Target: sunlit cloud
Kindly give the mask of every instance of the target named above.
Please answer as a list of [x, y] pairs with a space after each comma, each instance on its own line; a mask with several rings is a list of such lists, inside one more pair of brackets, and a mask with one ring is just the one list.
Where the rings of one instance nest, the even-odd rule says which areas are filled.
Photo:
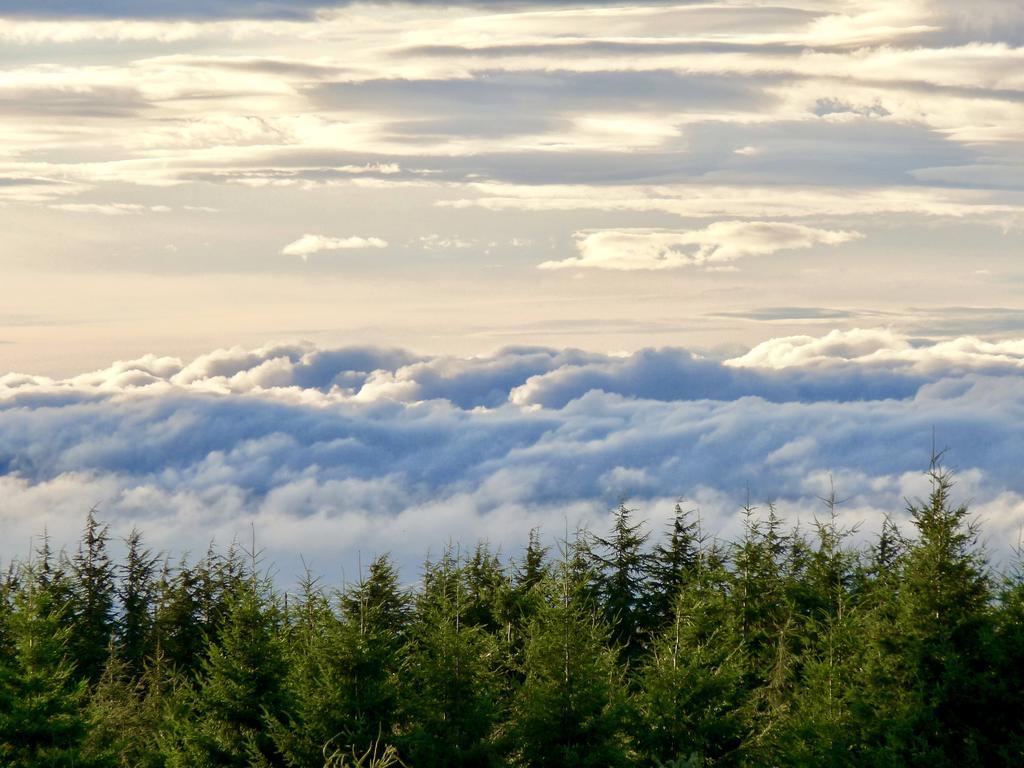
[[357, 236], [353, 236], [341, 238], [310, 234], [306, 234], [298, 239], [286, 245], [281, 251], [282, 255], [298, 256], [305, 260], [310, 256], [317, 253], [328, 251], [387, 248], [388, 244], [385, 240], [375, 237], [366, 238]]
[[63, 379], [15, 374], [0, 376], [0, 492], [4, 493], [2, 558], [20, 551], [45, 525], [58, 544], [72, 539], [93, 502], [120, 533], [137, 523], [160, 547], [195, 550], [214, 538], [227, 542], [253, 524], [279, 566], [298, 567], [298, 554], [345, 559], [368, 549], [393, 551], [405, 568], [414, 569], [428, 547], [485, 536], [495, 545], [515, 546], [537, 524], [552, 536], [577, 523], [598, 525], [623, 497], [654, 521], [666, 516], [680, 495], [699, 506], [712, 532], [731, 535], [748, 490], [756, 502], [773, 501], [782, 515], [809, 521], [832, 480], [845, 500], [850, 524], [903, 515], [903, 497], [920, 493], [934, 434], [959, 472], [958, 490], [985, 518], [998, 556], [1024, 514], [1024, 489], [1018, 467], [1019, 422], [1024, 416], [1024, 341], [1011, 338], [990, 342], [968, 337], [928, 342], [882, 328], [774, 340], [724, 363], [679, 349], [643, 350], [626, 357], [541, 348], [513, 348], [478, 357], [428, 356], [372, 347], [327, 349], [301, 343], [225, 348], [189, 360], [153, 354]]
[[542, 269], [592, 268], [621, 271], [675, 269], [682, 267], [698, 267], [716, 269], [747, 256], [769, 255], [781, 250], [802, 249], [818, 245], [837, 245], [862, 238], [858, 232], [824, 230], [791, 223], [755, 221], [716, 222], [701, 230], [681, 231], [605, 230], [578, 234], [576, 244], [581, 256], [560, 261], [543, 262], [538, 266]]

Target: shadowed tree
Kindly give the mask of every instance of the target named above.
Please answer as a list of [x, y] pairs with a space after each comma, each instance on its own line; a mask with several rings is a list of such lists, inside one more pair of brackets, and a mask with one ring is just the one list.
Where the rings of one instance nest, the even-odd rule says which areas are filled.
[[643, 549], [650, 534], [643, 533], [643, 522], [632, 522], [634, 511], [621, 504], [614, 514], [613, 526], [608, 538], [594, 537], [594, 546], [591, 551], [598, 599], [605, 612], [613, 643], [621, 648], [626, 658], [635, 658], [643, 651], [649, 640], [648, 634], [652, 624], [649, 608], [651, 557]]
[[136, 677], [142, 674], [147, 659], [151, 657], [154, 649], [154, 604], [157, 586], [155, 579], [156, 568], [159, 559], [143, 546], [141, 534], [134, 528], [125, 541], [127, 548], [125, 560], [118, 568], [120, 576], [117, 589], [117, 597], [121, 608], [116, 627], [117, 651], [120, 658], [124, 660], [129, 676]]

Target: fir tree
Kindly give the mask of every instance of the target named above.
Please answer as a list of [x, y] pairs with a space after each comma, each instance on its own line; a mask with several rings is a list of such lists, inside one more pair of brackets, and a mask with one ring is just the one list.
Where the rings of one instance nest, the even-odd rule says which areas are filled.
[[693, 575], [675, 595], [670, 625], [656, 639], [649, 659], [642, 670], [639, 700], [643, 720], [639, 732], [647, 758], [657, 764], [693, 757], [699, 763], [718, 765], [739, 765], [746, 732], [741, 709], [744, 698], [745, 650], [736, 615], [730, 608], [728, 593], [723, 589], [724, 573], [702, 569], [698, 563]]
[[[0, 763], [12, 766], [70, 768], [90, 765], [81, 749], [88, 728], [82, 712], [86, 689], [85, 682], [76, 680], [73, 665], [68, 657], [68, 643], [71, 632], [66, 619], [65, 607], [54, 600], [55, 591], [40, 586], [41, 577], [37, 571], [25, 574], [25, 586], [15, 594], [13, 611], [9, 619], [9, 632], [12, 643], [10, 659], [6, 664], [0, 663]], [[55, 584], [47, 573], [48, 587]]]
[[273, 735], [290, 766], [314, 765], [330, 752], [362, 755], [374, 745], [386, 744], [394, 729], [399, 702], [396, 681], [399, 649], [405, 634], [407, 608], [405, 597], [399, 588], [394, 567], [385, 555], [371, 563], [369, 576], [341, 597], [342, 615], [337, 617], [313, 579], [307, 575], [291, 632], [287, 691], [291, 704], [287, 721], [273, 726]]
[[74, 627], [70, 637], [70, 649], [76, 665], [76, 672], [91, 682], [99, 679], [108, 658], [114, 627], [115, 569], [107, 549], [109, 541], [108, 526], [98, 521], [94, 509], [88, 513], [84, 530], [78, 551], [72, 561], [72, 573], [74, 597], [69, 617]]
[[162, 658], [158, 655], [147, 663], [140, 672], [136, 672], [128, 661], [115, 656], [111, 658], [88, 703], [87, 712], [89, 732], [85, 745], [85, 753], [98, 764], [120, 768], [163, 768], [165, 763], [160, 743], [169, 720], [174, 716], [174, 702], [179, 699], [177, 679]]
[[438, 766], [489, 766], [495, 762], [495, 751], [491, 737], [497, 714], [497, 651], [495, 638], [480, 627], [466, 623], [467, 601], [462, 568], [449, 547], [437, 563], [428, 564], [416, 612], [403, 653], [401, 672], [402, 696], [408, 734], [403, 740], [409, 763], [417, 768], [434, 768]]
[[628, 715], [625, 684], [617, 665], [615, 653], [608, 648], [609, 631], [595, 605], [589, 602], [586, 583], [578, 579], [573, 569], [571, 555], [567, 553], [557, 567], [557, 573], [544, 579], [544, 600], [529, 627], [524, 656], [525, 680], [514, 698], [508, 738], [517, 764], [539, 768], [611, 768], [628, 764], [628, 742], [625, 734]]
[[153, 610], [157, 586], [155, 580], [156, 566], [159, 559], [143, 546], [141, 534], [134, 528], [125, 541], [127, 548], [126, 561], [119, 567], [120, 577], [117, 592], [117, 596], [121, 609], [116, 631], [118, 655], [126, 662], [131, 677], [137, 677], [142, 673], [147, 659], [151, 657], [154, 649], [154, 627], [155, 621]]
[[231, 602], [218, 641], [210, 647], [202, 664], [201, 675], [188, 699], [192, 716], [172, 724], [173, 735], [168, 744], [168, 765], [172, 768], [276, 766], [285, 765], [269, 734], [268, 721], [283, 718], [286, 704], [283, 689], [285, 662], [281, 644], [279, 613], [263, 590], [256, 585], [252, 584], [239, 588]]
[[651, 557], [643, 550], [649, 535], [642, 532], [643, 522], [631, 522], [634, 511], [621, 504], [614, 514], [613, 528], [608, 538], [594, 537], [597, 551], [592, 551], [599, 601], [605, 612], [607, 621], [612, 630], [611, 640], [622, 648], [627, 657], [633, 657], [641, 653], [648, 641], [648, 633], [652, 624], [649, 608], [649, 595], [648, 578], [651, 566]]
[[673, 608], [678, 594], [692, 576], [698, 564], [702, 543], [699, 522], [691, 519], [692, 511], [684, 511], [681, 504], [677, 503], [666, 541], [657, 545], [653, 550], [650, 567], [650, 575], [652, 579], [650, 609], [652, 620], [659, 627], [665, 626], [672, 621]]

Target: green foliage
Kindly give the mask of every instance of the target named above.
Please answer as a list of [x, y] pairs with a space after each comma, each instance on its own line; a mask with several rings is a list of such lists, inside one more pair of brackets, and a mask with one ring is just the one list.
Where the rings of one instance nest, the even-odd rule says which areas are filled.
[[488, 766], [496, 762], [491, 736], [498, 713], [498, 640], [483, 627], [467, 623], [466, 614], [470, 606], [465, 581], [465, 570], [449, 548], [438, 562], [427, 565], [414, 619], [409, 628], [409, 638], [403, 649], [400, 683], [406, 732], [401, 740], [410, 763], [418, 768], [432, 768], [436, 766]]
[[58, 768], [89, 765], [81, 749], [87, 732], [84, 710], [86, 691], [85, 683], [76, 679], [73, 665], [68, 658], [68, 647], [71, 634], [66, 621], [66, 606], [55, 597], [61, 594], [60, 582], [51, 580], [51, 575], [28, 571], [22, 574], [28, 585], [14, 595], [13, 610], [8, 619], [8, 629], [11, 645], [8, 657], [0, 667], [0, 763], [13, 766], [51, 766]]
[[552, 562], [538, 532], [532, 531], [522, 556], [510, 564], [482, 543], [464, 557], [451, 546], [407, 589], [387, 556], [375, 559], [360, 582], [338, 593], [325, 591], [308, 575], [298, 595], [280, 596], [234, 546], [173, 567], [146, 549], [135, 531], [119, 564], [108, 555], [108, 529], [90, 513], [77, 554], [54, 553], [45, 534], [30, 563], [11, 565], [0, 579], [0, 766], [114, 768], [313, 768], [661, 766], [1016, 766], [1024, 762], [1024, 579], [1019, 564], [998, 575], [986, 561], [968, 508], [954, 502], [952, 476], [935, 461], [929, 473], [932, 493], [885, 523], [868, 544], [842, 525], [835, 494], [824, 499], [828, 514], [807, 531], [788, 528], [771, 505], [762, 515], [745, 506], [743, 535], [731, 544], [709, 541], [679, 504], [668, 530], [655, 542], [623, 503], [605, 535], [578, 534]]
[[174, 704], [179, 700], [178, 681], [168, 666], [159, 655], [147, 663], [137, 676], [129, 662], [114, 655], [109, 662], [90, 699], [87, 709], [89, 732], [85, 745], [86, 754], [98, 764], [119, 768], [161, 768], [166, 763], [159, 742], [175, 713]]
[[302, 597], [294, 612], [289, 634], [288, 669], [285, 684], [289, 705], [286, 716], [271, 727], [273, 737], [288, 766], [316, 765], [332, 749], [336, 762], [375, 753], [381, 734], [391, 734], [397, 719], [398, 699], [396, 675], [407, 618], [407, 599], [399, 588], [395, 569], [385, 556], [372, 563], [368, 578], [341, 596], [341, 616], [332, 612], [329, 600], [308, 575], [303, 586]]
[[127, 551], [125, 561], [118, 569], [121, 575], [117, 589], [117, 596], [121, 609], [116, 626], [117, 652], [120, 659], [124, 661], [130, 674], [137, 677], [143, 673], [147, 659], [151, 658], [155, 649], [155, 619], [153, 610], [157, 586], [155, 579], [156, 568], [159, 558], [143, 546], [141, 534], [134, 528], [126, 539]]
[[509, 735], [516, 764], [526, 766], [572, 768], [627, 765], [628, 743], [626, 735], [627, 702], [624, 677], [618, 666], [616, 650], [609, 646], [610, 631], [587, 597], [587, 591], [574, 572], [567, 557], [544, 583], [544, 600], [529, 626], [524, 657], [525, 678], [513, 701]]
[[614, 643], [622, 647], [627, 657], [635, 657], [642, 652], [647, 643], [647, 635], [653, 623], [650, 611], [650, 587], [651, 555], [644, 549], [649, 535], [643, 532], [644, 522], [633, 522], [633, 511], [622, 503], [614, 513], [612, 532], [608, 538], [595, 536], [590, 556], [592, 560], [599, 603], [604, 609]]
[[186, 694], [191, 716], [173, 723], [173, 730], [168, 745], [168, 765], [172, 768], [205, 768], [209, 766], [272, 766], [284, 764], [269, 733], [268, 720], [281, 717], [285, 708], [283, 685], [285, 667], [278, 610], [255, 584], [239, 587], [226, 616], [218, 641], [209, 648], [197, 681]]
[[745, 723], [741, 706], [744, 699], [745, 648], [738, 619], [730, 607], [728, 593], [722, 586], [728, 575], [696, 564], [694, 577], [677, 592], [672, 612], [672, 622], [655, 641], [651, 654], [642, 670], [638, 703], [643, 724], [639, 731], [644, 752], [656, 764], [676, 764], [698, 755], [717, 765], [737, 764], [745, 734]]
[[73, 595], [68, 607], [68, 619], [72, 625], [69, 641], [69, 649], [74, 660], [77, 673], [91, 682], [97, 681], [102, 673], [108, 657], [114, 628], [115, 569], [107, 550], [109, 540], [108, 527], [96, 519], [94, 510], [90, 510], [78, 551], [72, 561], [71, 580]]

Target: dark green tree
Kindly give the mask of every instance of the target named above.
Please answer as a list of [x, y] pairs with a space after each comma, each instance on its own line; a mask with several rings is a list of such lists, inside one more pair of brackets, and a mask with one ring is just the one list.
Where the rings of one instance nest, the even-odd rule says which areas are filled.
[[729, 596], [723, 586], [727, 574], [706, 569], [697, 563], [691, 576], [675, 595], [670, 625], [656, 638], [650, 657], [642, 669], [638, 702], [641, 712], [638, 734], [648, 763], [667, 764], [692, 757], [697, 764], [738, 765], [743, 755], [742, 746], [747, 735], [741, 710], [744, 700], [745, 650], [736, 614], [729, 605]]
[[617, 654], [609, 648], [610, 631], [599, 608], [590, 601], [586, 580], [579, 579], [572, 565], [572, 554], [568, 551], [557, 565], [556, 572], [543, 581], [544, 598], [528, 629], [524, 658], [524, 680], [514, 698], [508, 730], [515, 765], [543, 768], [611, 768], [630, 764], [627, 735], [628, 705], [624, 678], [617, 664]]
[[102, 673], [107, 661], [114, 631], [115, 567], [108, 552], [109, 534], [107, 525], [99, 522], [93, 509], [88, 514], [79, 548], [73, 559], [71, 572], [73, 595], [68, 616], [73, 626], [69, 638], [69, 649], [75, 662], [76, 672], [91, 682], [97, 681]]
[[273, 727], [272, 734], [290, 766], [320, 765], [325, 754], [362, 755], [378, 743], [387, 745], [394, 732], [399, 704], [396, 676], [400, 648], [404, 638], [407, 619], [406, 597], [399, 587], [395, 568], [385, 555], [371, 563], [368, 577], [341, 595], [342, 615], [337, 617], [313, 579], [307, 575], [289, 634], [289, 668], [286, 685], [290, 705], [287, 719]]
[[988, 748], [981, 737], [995, 715], [989, 639], [993, 630], [991, 581], [984, 558], [976, 546], [977, 531], [966, 506], [952, 504], [953, 475], [934, 458], [929, 473], [931, 492], [927, 500], [908, 503], [908, 512], [918, 533], [905, 555], [890, 599], [876, 599], [869, 633], [863, 639], [872, 646], [867, 656], [864, 683], [854, 702], [861, 730], [859, 752], [863, 761], [882, 765], [957, 766], [986, 764]]
[[163, 768], [165, 762], [161, 744], [164, 732], [175, 715], [174, 705], [181, 701], [177, 688], [179, 683], [169, 666], [158, 655], [147, 662], [141, 672], [136, 672], [128, 661], [115, 655], [110, 660], [88, 702], [87, 713], [89, 732], [85, 744], [85, 753], [99, 765], [121, 768]]
[[147, 659], [151, 658], [155, 648], [154, 611], [157, 587], [155, 576], [159, 558], [144, 547], [140, 533], [134, 528], [125, 541], [127, 548], [125, 560], [118, 568], [120, 577], [118, 582], [117, 597], [120, 604], [120, 614], [116, 625], [117, 653], [127, 666], [127, 670], [131, 677], [136, 678], [143, 672]]
[[693, 512], [682, 508], [678, 502], [674, 509], [674, 515], [665, 541], [656, 545], [652, 553], [650, 564], [651, 585], [649, 590], [651, 620], [659, 629], [672, 623], [676, 598], [684, 586], [692, 577], [699, 561], [701, 547], [703, 543], [698, 521], [692, 519]]
[[[11, 766], [69, 768], [90, 765], [82, 749], [88, 726], [82, 713], [87, 685], [75, 677], [73, 665], [68, 656], [70, 625], [66, 618], [66, 606], [56, 602], [50, 573], [43, 578], [37, 570], [31, 569], [23, 574], [24, 587], [15, 594], [8, 628], [11, 645], [8, 662], [0, 664], [0, 764]], [[48, 586], [40, 586], [40, 581], [49, 581]]]
[[191, 716], [172, 723], [172, 734], [167, 743], [168, 766], [172, 768], [205, 768], [215, 766], [246, 768], [285, 765], [270, 735], [268, 722], [284, 719], [286, 701], [284, 693], [285, 663], [282, 645], [280, 612], [267, 592], [253, 579], [252, 583], [240, 586], [232, 600], [217, 642], [209, 648], [198, 680], [187, 697]]
[[402, 695], [406, 734], [401, 745], [410, 765], [420, 768], [434, 768], [438, 766], [489, 766], [495, 764], [496, 754], [492, 738], [498, 710], [497, 641], [493, 635], [465, 620], [468, 604], [464, 570], [450, 547], [436, 563], [428, 563], [407, 642], [404, 647], [401, 671]]
[[644, 550], [649, 534], [643, 532], [643, 522], [633, 522], [633, 511], [622, 503], [613, 515], [613, 526], [608, 538], [596, 537], [591, 550], [599, 604], [603, 607], [611, 633], [611, 641], [622, 649], [626, 658], [636, 658], [649, 643], [649, 633], [653, 624], [649, 609], [651, 558]]

